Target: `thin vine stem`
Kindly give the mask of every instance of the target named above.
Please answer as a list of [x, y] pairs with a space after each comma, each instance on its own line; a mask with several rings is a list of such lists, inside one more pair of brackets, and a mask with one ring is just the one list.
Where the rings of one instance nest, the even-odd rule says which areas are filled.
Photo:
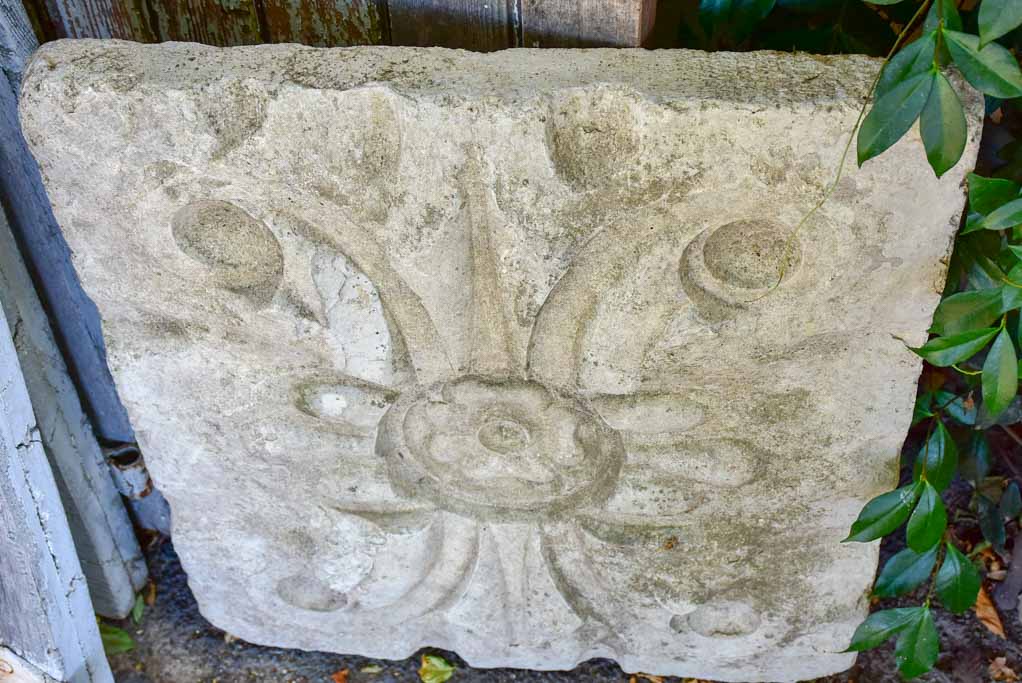
[[925, 0], [899, 34], [884, 60], [864, 98], [855, 123], [844, 146], [833, 182], [828, 186], [819, 200], [802, 218], [786, 239], [784, 251], [777, 280], [767, 291], [747, 303], [755, 302], [767, 296], [781, 284], [786, 274], [795, 238], [809, 221], [829, 200], [841, 180], [852, 143], [868, 109], [873, 94], [888, 63], [912, 30], [915, 24], [931, 4], [933, 0]]

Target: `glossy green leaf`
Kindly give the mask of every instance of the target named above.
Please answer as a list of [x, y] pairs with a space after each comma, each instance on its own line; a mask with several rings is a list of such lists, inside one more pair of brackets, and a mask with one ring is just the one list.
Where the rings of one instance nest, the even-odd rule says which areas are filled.
[[914, 478], [918, 481], [926, 480], [939, 492], [944, 491], [950, 484], [958, 467], [958, 459], [957, 448], [953, 439], [941, 420], [936, 420], [928, 439], [920, 450], [914, 465]]
[[999, 506], [1002, 517], [1009, 518], [1017, 518], [1022, 511], [1022, 494], [1017, 483], [1012, 481], [1003, 493]]
[[999, 507], [983, 495], [977, 495], [976, 500], [980, 529], [985, 539], [999, 552], [1003, 551], [1006, 540], [1006, 532], [1004, 522]]
[[1018, 245], [1014, 245], [1008, 244], [1010, 245], [1006, 245], [1009, 251], [1018, 259], [1022, 262], [1022, 246]]
[[1013, 227], [1022, 223], [1022, 198], [1018, 198], [1009, 202], [994, 210], [979, 222], [979, 229], [994, 230], [1001, 230]]
[[934, 338], [921, 347], [910, 349], [931, 364], [940, 367], [946, 367], [966, 360], [982, 350], [999, 331], [999, 328], [981, 328], [954, 335]]
[[857, 627], [847, 651], [863, 651], [875, 648], [903, 629], [916, 618], [919, 607], [897, 608], [882, 610], [870, 614], [866, 620]]
[[962, 613], [974, 606], [981, 584], [981, 579], [975, 567], [966, 556], [961, 553], [952, 543], [948, 542], [946, 546], [946, 552], [944, 560], [935, 580], [935, 587], [938, 595], [946, 608], [955, 613]]
[[935, 311], [931, 331], [942, 336], [951, 336], [975, 329], [988, 327], [1002, 313], [1001, 309], [1003, 302], [1001, 288], [993, 288], [963, 292], [952, 295], [942, 300]]
[[983, 177], [971, 172], [968, 176], [969, 200], [970, 211], [986, 216], [1003, 205], [1019, 197], [1021, 188], [1019, 184], [1006, 179]]
[[131, 636], [124, 630], [115, 626], [100, 621], [98, 625], [102, 644], [107, 655], [112, 655], [130, 651], [134, 648], [135, 644]]
[[1022, 71], [1013, 55], [1005, 48], [996, 43], [987, 44], [981, 50], [978, 36], [956, 31], [944, 31], [945, 42], [952, 58], [967, 80], [983, 93], [1007, 99], [1022, 96]]
[[[1022, 288], [1012, 285], [1016, 280], [1009, 275], [1005, 277], [1008, 281], [1002, 288], [1002, 312], [1008, 312], [1022, 307]], [[1017, 273], [1014, 277], [1018, 277]]]
[[959, 97], [945, 76], [939, 72], [933, 75], [933, 85], [928, 99], [920, 116], [920, 131], [927, 158], [936, 175], [940, 177], [957, 164], [963, 154], [967, 140], [967, 125], [965, 115]]
[[918, 676], [932, 669], [939, 655], [939, 636], [929, 607], [920, 607], [920, 612], [900, 633], [896, 642], [895, 651], [896, 660], [899, 670], [904, 677], [911, 678]]
[[881, 98], [877, 99], [859, 129], [857, 140], [857, 155], [859, 165], [885, 151], [899, 140], [911, 127], [926, 104], [933, 86], [932, 72], [927, 72], [910, 78], [895, 86]]
[[982, 375], [982, 393], [985, 410], [992, 420], [1006, 409], [1015, 397], [1018, 389], [1018, 359], [1014, 344], [1007, 329], [1002, 329], [991, 347], [983, 366]]
[[935, 564], [938, 554], [939, 544], [922, 553], [918, 553], [909, 548], [904, 549], [890, 558], [884, 566], [877, 579], [873, 592], [880, 597], [894, 597], [906, 594], [928, 579]]
[[968, 425], [974, 425], [978, 414], [978, 406], [975, 401], [967, 401], [965, 397], [961, 396], [956, 396], [950, 392], [940, 391], [935, 397], [935, 401], [936, 405], [940, 406], [943, 413], [961, 424]]
[[981, 44], [984, 45], [1005, 35], [1022, 24], [1022, 2], [1018, 0], [983, 0], [979, 12], [978, 21]]
[[882, 537], [892, 532], [907, 519], [921, 492], [922, 486], [919, 482], [876, 496], [867, 503], [852, 526], [849, 535], [843, 542], [868, 542]]
[[932, 68], [934, 54], [937, 44], [935, 32], [930, 32], [900, 50], [887, 64], [884, 68], [875, 90], [875, 99], [879, 100], [887, 94], [897, 85], [912, 77], [929, 72]]
[[957, 9], [955, 2], [946, 1], [942, 2], [934, 1], [924, 21], [923, 31], [924, 33], [932, 31], [938, 28], [938, 11], [942, 11], [943, 24], [944, 28], [953, 31], [961, 31], [963, 27], [962, 21]]
[[945, 506], [938, 492], [926, 481], [918, 502], [908, 521], [906, 538], [909, 548], [921, 554], [939, 543], [947, 526], [947, 514]]

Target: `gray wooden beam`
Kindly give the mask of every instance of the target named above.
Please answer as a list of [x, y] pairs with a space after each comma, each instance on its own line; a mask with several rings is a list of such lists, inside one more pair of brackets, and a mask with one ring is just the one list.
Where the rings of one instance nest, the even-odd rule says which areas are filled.
[[14, 333], [15, 346], [41, 433], [42, 444], [55, 476], [97, 613], [107, 617], [122, 618], [130, 612], [136, 592], [143, 587], [147, 578], [146, 566], [129, 517], [110, 474], [110, 469], [82, 410], [77, 393], [52, 335], [47, 319], [5, 220], [0, 215], [0, 304]]
[[0, 313], [0, 646], [52, 679], [74, 683], [112, 683], [113, 679], [105, 658], [86, 582], [81, 570], [58, 491], [45, 454], [6, 318]]

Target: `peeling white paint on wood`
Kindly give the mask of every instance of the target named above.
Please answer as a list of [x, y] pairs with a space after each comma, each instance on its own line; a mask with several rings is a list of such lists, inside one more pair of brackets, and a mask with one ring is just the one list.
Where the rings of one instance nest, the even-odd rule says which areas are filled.
[[55, 481], [48, 464], [6, 317], [0, 314], [0, 577], [0, 615], [0, 643], [49, 677], [70, 683], [112, 683], [113, 679], [103, 651], [86, 582], [80, 566]]

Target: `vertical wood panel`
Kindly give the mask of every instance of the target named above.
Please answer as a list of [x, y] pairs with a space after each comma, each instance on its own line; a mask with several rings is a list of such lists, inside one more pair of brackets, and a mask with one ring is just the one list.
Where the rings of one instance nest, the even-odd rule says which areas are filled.
[[523, 47], [634, 47], [642, 46], [651, 32], [655, 18], [656, 0], [521, 0]]
[[51, 677], [69, 683], [113, 683], [113, 679], [103, 651], [88, 592], [54, 480], [43, 451], [38, 428], [12, 340], [12, 331], [0, 310], [0, 616], [0, 644]]
[[[219, 46], [257, 44], [263, 42], [256, 2], [252, 0], [149, 0], [150, 20], [158, 41], [187, 41]], [[132, 0], [118, 0], [122, 7]]]
[[263, 0], [265, 34], [269, 41], [275, 43], [298, 43], [320, 47], [382, 44], [385, 40], [385, 27], [386, 7], [374, 0]]
[[389, 0], [391, 39], [393, 45], [426, 46], [438, 46], [483, 51], [492, 51], [516, 46], [516, 0]]

